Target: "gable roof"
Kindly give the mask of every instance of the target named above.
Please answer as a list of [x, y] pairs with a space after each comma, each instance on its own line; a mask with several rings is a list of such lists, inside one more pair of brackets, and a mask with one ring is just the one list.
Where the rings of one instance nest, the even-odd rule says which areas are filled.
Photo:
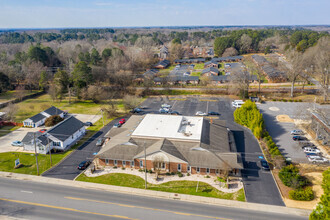
[[49, 142], [50, 143], [53, 141], [51, 139], [46, 137], [45, 135], [42, 135], [38, 137], [39, 143], [40, 144], [44, 145], [42, 146], [47, 146]]
[[37, 122], [45, 118], [46, 118], [46, 116], [40, 113], [37, 114], [29, 118], [31, 121], [32, 119], [32, 122], [36, 123]]
[[44, 111], [42, 111], [50, 115], [61, 115], [59, 114], [63, 113], [63, 111], [53, 106], [52, 106], [49, 108]]
[[214, 58], [211, 60], [219, 62], [226, 61], [232, 61], [239, 60], [243, 59], [243, 56], [230, 56], [226, 57]]
[[168, 60], [161, 60], [163, 61], [159, 61], [155, 66], [159, 66], [168, 67], [166, 66], [170, 65], [170, 61]]
[[36, 134], [36, 138], [38, 138], [41, 134], [42, 136], [42, 133], [38, 131], [36, 132], [27, 132], [27, 133], [22, 140], [22, 141], [24, 144], [28, 144], [31, 143], [34, 138], [34, 133]]
[[214, 72], [218, 74], [219, 72], [219, 70], [218, 69], [213, 67], [208, 67], [210, 68], [203, 69], [202, 74], [204, 74], [210, 72]]
[[62, 141], [64, 141], [67, 139], [77, 131], [83, 127], [84, 127], [84, 123], [77, 119], [73, 116], [70, 117], [59, 123], [49, 130], [47, 133]]

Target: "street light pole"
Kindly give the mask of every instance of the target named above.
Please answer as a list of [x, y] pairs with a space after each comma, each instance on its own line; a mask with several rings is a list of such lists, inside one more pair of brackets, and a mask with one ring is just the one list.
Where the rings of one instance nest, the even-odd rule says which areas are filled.
[[144, 144], [144, 152], [145, 166], [145, 189], [147, 189], [147, 167], [146, 154], [146, 150], [145, 141]]
[[38, 155], [36, 145], [36, 135], [34, 131], [34, 140], [35, 154], [36, 159], [37, 173], [38, 177], [39, 175], [39, 170], [38, 159]]

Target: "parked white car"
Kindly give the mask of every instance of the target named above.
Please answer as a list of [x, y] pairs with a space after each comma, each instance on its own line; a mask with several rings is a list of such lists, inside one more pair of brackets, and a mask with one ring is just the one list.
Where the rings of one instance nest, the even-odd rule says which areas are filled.
[[204, 112], [198, 111], [197, 111], [195, 115], [198, 116], [207, 116], [208, 114]]
[[164, 108], [171, 108], [172, 106], [168, 104], [162, 104], [161, 107]]
[[291, 135], [302, 135], [303, 133], [303, 131], [298, 129], [299, 130], [293, 130], [291, 131]]
[[318, 156], [313, 156], [315, 157], [309, 157], [308, 160], [313, 163], [325, 163], [329, 161], [326, 159], [326, 158]]
[[245, 102], [242, 100], [235, 100], [232, 102], [232, 106], [236, 108], [240, 108]]
[[319, 149], [315, 149], [308, 147], [306, 148], [304, 148], [304, 152], [307, 153], [320, 153], [320, 150]]

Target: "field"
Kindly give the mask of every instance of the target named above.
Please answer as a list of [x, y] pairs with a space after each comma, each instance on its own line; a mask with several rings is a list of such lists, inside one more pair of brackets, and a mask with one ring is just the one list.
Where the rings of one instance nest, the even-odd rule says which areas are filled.
[[[53, 106], [57, 107], [62, 110], [66, 110], [70, 113], [85, 114], [98, 114], [102, 106], [106, 105], [106, 101], [97, 104], [93, 102], [88, 100], [84, 101], [79, 101], [72, 98], [71, 104], [69, 103], [69, 99], [67, 98], [61, 101], [53, 101], [49, 95], [45, 94], [36, 98], [28, 99], [17, 104], [18, 110], [16, 116], [16, 122], [21, 122], [26, 119], [48, 108], [53, 105]], [[116, 104], [119, 111], [124, 111], [124, 107], [122, 101], [123, 100], [114, 100], [115, 104]]]
[[[0, 94], [0, 103], [3, 102], [14, 99], [16, 98], [17, 92], [18, 91], [14, 90], [12, 91], [8, 91]], [[39, 92], [38, 90], [32, 90], [32, 92], [30, 91], [24, 91], [27, 93], [23, 95], [29, 95]]]
[[5, 135], [11, 132], [12, 131], [13, 131], [19, 128], [19, 126], [4, 126], [0, 128], [0, 137]]
[[[148, 184], [148, 189], [151, 190], [168, 192], [185, 194], [217, 198], [226, 199], [232, 200], [245, 201], [244, 189], [242, 189], [235, 193], [224, 193], [216, 189], [208, 184], [200, 182], [198, 187], [198, 191], [196, 192], [197, 181], [172, 181], [167, 183], [159, 184]], [[145, 183], [143, 179], [137, 176], [128, 174], [112, 173], [114, 174], [109, 174], [91, 178], [84, 175], [79, 176], [77, 179], [79, 181], [91, 182], [105, 184], [120, 186], [137, 188], [144, 189], [145, 185], [143, 184]]]

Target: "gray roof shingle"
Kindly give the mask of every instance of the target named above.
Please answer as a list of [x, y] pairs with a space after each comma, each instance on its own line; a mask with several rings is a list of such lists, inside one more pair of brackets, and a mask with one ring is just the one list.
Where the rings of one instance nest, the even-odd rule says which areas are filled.
[[59, 123], [52, 128], [48, 131], [48, 134], [50, 134], [58, 139], [62, 141], [64, 141], [72, 135], [77, 131], [83, 127], [84, 127], [84, 123], [77, 119], [73, 116], [70, 117]]

